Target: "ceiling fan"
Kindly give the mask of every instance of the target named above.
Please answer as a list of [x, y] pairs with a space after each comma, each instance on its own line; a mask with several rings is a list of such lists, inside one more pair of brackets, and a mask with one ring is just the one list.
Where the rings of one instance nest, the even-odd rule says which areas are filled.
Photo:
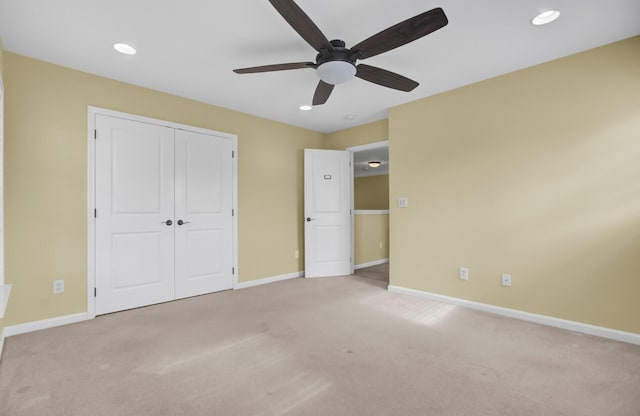
[[293, 0], [269, 0], [272, 5], [303, 39], [318, 52], [315, 62], [296, 62], [236, 69], [234, 73], [243, 74], [298, 69], [317, 69], [320, 80], [314, 94], [312, 104], [319, 105], [326, 103], [335, 85], [350, 80], [354, 76], [379, 85], [407, 92], [411, 91], [417, 87], [419, 83], [396, 73], [365, 64], [356, 64], [357, 60], [367, 59], [414, 41], [447, 25], [448, 20], [442, 8], [436, 8], [413, 17], [386, 29], [349, 48], [345, 47], [345, 42], [341, 40], [329, 41], [315, 24]]

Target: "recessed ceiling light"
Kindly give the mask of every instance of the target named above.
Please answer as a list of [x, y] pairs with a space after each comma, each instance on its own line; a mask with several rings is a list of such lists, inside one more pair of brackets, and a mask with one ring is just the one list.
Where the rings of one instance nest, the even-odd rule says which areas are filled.
[[357, 116], [353, 114], [349, 114], [344, 117], [347, 120], [354, 120], [356, 117]]
[[380, 167], [381, 163], [380, 161], [370, 161], [369, 163], [368, 161], [368, 166], [374, 168]]
[[560, 12], [556, 10], [550, 10], [541, 13], [532, 19], [532, 24], [535, 25], [544, 25], [552, 22], [557, 19], [560, 15]]
[[128, 55], [134, 55], [138, 52], [137, 51], [135, 47], [129, 44], [123, 43], [115, 43], [113, 46], [115, 50], [123, 54]]
[[303, 105], [298, 108], [302, 111], [308, 111], [312, 110], [312, 106], [308, 105]]

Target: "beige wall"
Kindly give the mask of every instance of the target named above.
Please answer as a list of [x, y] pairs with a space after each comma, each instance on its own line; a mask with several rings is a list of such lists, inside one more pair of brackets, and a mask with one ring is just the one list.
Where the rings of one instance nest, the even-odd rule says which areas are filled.
[[[6, 97], [6, 276], [7, 282], [14, 284], [5, 324], [10, 325], [86, 311], [86, 289], [87, 245], [86, 232], [87, 106], [91, 105], [236, 134], [239, 147], [239, 277], [243, 281], [303, 271], [302, 259], [294, 259], [294, 250], [303, 250], [302, 208], [303, 200], [303, 148], [308, 147], [323, 148], [325, 135], [302, 129], [49, 64], [10, 53], [4, 53]], [[52, 295], [52, 279], [65, 278], [65, 294]]]
[[[295, 260], [292, 252], [302, 249], [302, 227], [296, 219], [302, 216], [302, 149], [307, 147], [340, 149], [390, 139], [390, 197], [408, 196], [409, 209], [391, 208], [391, 284], [633, 332], [640, 333], [639, 277], [640, 253], [640, 201], [635, 197], [640, 169], [636, 160], [640, 150], [640, 104], [637, 93], [640, 89], [639, 37], [442, 94], [390, 110], [390, 118], [325, 136], [263, 119], [32, 60], [0, 50], [0, 66], [6, 89], [6, 154], [7, 282], [15, 285], [3, 326], [86, 311], [86, 106], [92, 105], [239, 134], [239, 211], [240, 275], [242, 281], [303, 270], [302, 259]], [[66, 294], [54, 296], [50, 293], [53, 278], [66, 279]], [[501, 272], [513, 273], [513, 287], [507, 289], [498, 285]], [[471, 279], [467, 282], [457, 280], [457, 267], [469, 266]], [[369, 254], [356, 253], [356, 262], [369, 258]], [[277, 165], [265, 162], [278, 157]]]
[[389, 175], [377, 175], [379, 176], [359, 177], [354, 179], [354, 208], [357, 210], [385, 210], [389, 209]]
[[[640, 36], [624, 41], [500, 77], [395, 108], [390, 111], [391, 198], [409, 197], [409, 209], [391, 208], [391, 284], [640, 334], [640, 162]], [[514, 286], [506, 288], [500, 286], [500, 273], [512, 273]], [[470, 267], [470, 280], [466, 282], [457, 279], [458, 266]]]
[[325, 141], [327, 149], [342, 150], [351, 147], [384, 141], [388, 140], [388, 120], [385, 119], [336, 132], [327, 135]]
[[389, 258], [389, 215], [378, 214], [368, 215], [354, 215], [354, 231], [356, 243], [354, 249], [355, 253], [355, 265], [362, 264]]

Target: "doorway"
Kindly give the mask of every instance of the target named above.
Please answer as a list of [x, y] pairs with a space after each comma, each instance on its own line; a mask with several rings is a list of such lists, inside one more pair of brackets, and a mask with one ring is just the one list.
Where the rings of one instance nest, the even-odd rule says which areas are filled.
[[345, 149], [353, 153], [354, 165], [354, 237], [353, 241], [355, 261], [354, 269], [356, 275], [388, 283], [389, 279], [389, 170], [388, 141], [384, 141]]

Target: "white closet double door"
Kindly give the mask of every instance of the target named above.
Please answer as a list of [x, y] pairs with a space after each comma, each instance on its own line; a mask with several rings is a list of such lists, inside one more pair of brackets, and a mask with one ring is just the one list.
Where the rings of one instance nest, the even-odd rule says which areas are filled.
[[232, 141], [227, 138], [102, 115], [96, 115], [96, 175], [95, 179], [96, 201], [96, 315], [233, 288], [233, 186]]

